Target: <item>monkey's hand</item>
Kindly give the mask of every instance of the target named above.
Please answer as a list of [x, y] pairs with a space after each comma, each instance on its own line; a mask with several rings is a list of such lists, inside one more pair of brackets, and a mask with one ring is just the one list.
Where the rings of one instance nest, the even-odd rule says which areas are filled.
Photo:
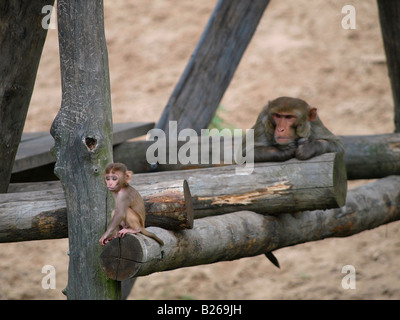
[[298, 142], [299, 145], [296, 151], [295, 157], [300, 160], [306, 160], [326, 152], [327, 145], [327, 141], [326, 140], [322, 140], [308, 141], [308, 139], [304, 139], [307, 141], [299, 141], [303, 139], [300, 139]]
[[128, 233], [132, 234], [136, 234], [140, 232], [141, 230], [141, 228], [139, 228], [135, 230], [132, 229], [128, 227], [125, 227], [119, 231], [117, 236], [122, 238]]
[[103, 246], [113, 239], [116, 238], [116, 234], [115, 236], [112, 236], [108, 238], [108, 234], [106, 233], [105, 232], [101, 238], [100, 238], [99, 242], [101, 246]]
[[298, 146], [303, 145], [309, 143], [309, 142], [308, 138], [301, 138], [297, 140], [297, 144]]
[[108, 242], [107, 240], [107, 236], [106, 234], [102, 234], [104, 235], [100, 238], [99, 242], [101, 246], [103, 246]]
[[295, 156], [296, 146], [292, 144], [291, 145], [279, 146], [280, 147], [271, 146], [267, 146], [255, 147], [254, 152], [254, 161], [257, 162], [280, 161], [285, 161], [290, 159], [294, 157]]

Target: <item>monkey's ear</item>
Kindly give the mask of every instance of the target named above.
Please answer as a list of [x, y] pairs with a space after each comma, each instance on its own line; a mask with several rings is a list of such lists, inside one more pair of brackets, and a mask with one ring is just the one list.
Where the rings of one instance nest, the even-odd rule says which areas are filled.
[[311, 122], [315, 121], [317, 116], [317, 108], [309, 107], [308, 121], [309, 120]]
[[126, 171], [126, 176], [125, 178], [126, 182], [130, 182], [131, 178], [132, 180], [133, 171]]

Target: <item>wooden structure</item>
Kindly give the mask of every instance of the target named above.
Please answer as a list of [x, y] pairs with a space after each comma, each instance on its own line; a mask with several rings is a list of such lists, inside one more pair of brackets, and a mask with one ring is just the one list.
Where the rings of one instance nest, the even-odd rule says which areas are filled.
[[[62, 80], [62, 105], [50, 131], [54, 139], [55, 165], [49, 164], [60, 179], [62, 190], [47, 194], [53, 198], [44, 200], [51, 206], [34, 217], [25, 210], [22, 215], [26, 224], [41, 234], [47, 227], [64, 225], [48, 233], [47, 238], [56, 238], [68, 234], [70, 246], [70, 259], [67, 295], [69, 299], [116, 299], [121, 297], [121, 283], [111, 279], [122, 279], [180, 267], [256, 255], [290, 245], [335, 236], [347, 236], [400, 218], [399, 191], [398, 177], [385, 178], [372, 184], [350, 192], [344, 207], [325, 211], [317, 210], [293, 214], [269, 215], [266, 201], [253, 209], [266, 215], [245, 211], [194, 220], [193, 230], [170, 231], [152, 227], [165, 241], [165, 248], [161, 249], [150, 240], [139, 235], [111, 241], [106, 247], [101, 258], [104, 274], [98, 261], [101, 251], [98, 242], [111, 211], [112, 203], [102, 180], [102, 172], [106, 164], [113, 160], [113, 143], [108, 62], [103, 23], [103, 1], [57, 0]], [[270, 0], [219, 0], [204, 32], [156, 127], [166, 129], [168, 121], [177, 120], [179, 129], [192, 128], [198, 131], [208, 125]], [[13, 168], [18, 172], [19, 158], [15, 161], [46, 32], [39, 23], [42, 6], [55, 3], [52, 1], [34, 0], [29, 2], [16, 0], [14, 5], [0, 4], [0, 17], [5, 29], [5, 36], [0, 37], [0, 71], [6, 75], [0, 85], [0, 193], [7, 192]], [[382, 142], [381, 137], [368, 137], [368, 143], [377, 144], [381, 149], [364, 147], [364, 137], [345, 137], [347, 152], [344, 162], [351, 178], [399, 175], [399, 134], [394, 134]], [[400, 11], [400, 4], [395, 1], [377, 0], [394, 101], [396, 132], [400, 132], [400, 87], [399, 54], [400, 32], [397, 21]], [[239, 202], [241, 197], [229, 195], [217, 195], [195, 176], [187, 180], [189, 188], [185, 190], [185, 178], [177, 176], [174, 180], [181, 180], [181, 197], [176, 201], [196, 211], [196, 202], [201, 198], [206, 199], [203, 215], [208, 215], [216, 202], [229, 198]], [[14, 232], [13, 241], [28, 240], [19, 234], [7, 208], [23, 207], [18, 195], [5, 193], [0, 211], [0, 237], [6, 237]], [[143, 154], [147, 142], [125, 142], [114, 147], [114, 159], [139, 167], [145, 171], [155, 168], [144, 162], [145, 157], [133, 157], [127, 149]], [[317, 180], [315, 190], [330, 182], [330, 202], [320, 204], [326, 207], [332, 207], [332, 199], [336, 199], [335, 207], [343, 204], [343, 174], [339, 178], [339, 187], [335, 187], [335, 173], [330, 178]], [[329, 160], [315, 165], [315, 160], [302, 163], [306, 171], [314, 165], [331, 168], [324, 172], [334, 172], [340, 166], [334, 155]], [[322, 199], [321, 195], [310, 198], [302, 207], [296, 196], [294, 204], [284, 209], [305, 210], [310, 203]], [[377, 169], [371, 170], [381, 159], [379, 149], [392, 156]], [[145, 174], [150, 189], [157, 176], [153, 174]], [[287, 184], [278, 184], [279, 196], [285, 196]], [[31, 193], [22, 195], [35, 201], [44, 195]], [[196, 188], [201, 184], [206, 195], [196, 197]], [[115, 257], [129, 262], [123, 266], [115, 266]], [[230, 169], [216, 167], [214, 175]], [[232, 208], [223, 207], [219, 213], [231, 212]], [[185, 252], [197, 252], [188, 260]], [[225, 181], [231, 192], [235, 192], [234, 186]], [[246, 210], [247, 203], [237, 209]], [[365, 165], [368, 155], [372, 155], [370, 161]], [[22, 54], [30, 47], [29, 55]], [[57, 202], [65, 207], [60, 211]], [[189, 216], [187, 227], [192, 227]]]
[[[343, 160], [336, 154], [327, 154], [305, 161], [290, 160], [284, 163], [257, 163], [252, 175], [236, 175], [234, 166], [168, 172], [168, 171], [150, 174], [136, 174], [133, 185], [145, 199], [147, 217], [145, 225], [160, 227], [170, 230], [192, 229], [194, 218], [218, 215], [247, 209], [260, 213], [276, 214], [293, 213], [303, 210], [311, 210], [342, 207], [345, 203], [347, 189], [346, 172]], [[0, 195], [0, 205], [2, 209], [0, 217], [0, 242], [8, 242], [68, 237], [66, 201], [60, 183], [29, 184], [41, 190], [35, 191], [23, 184], [21, 188], [15, 187], [12, 193]]]

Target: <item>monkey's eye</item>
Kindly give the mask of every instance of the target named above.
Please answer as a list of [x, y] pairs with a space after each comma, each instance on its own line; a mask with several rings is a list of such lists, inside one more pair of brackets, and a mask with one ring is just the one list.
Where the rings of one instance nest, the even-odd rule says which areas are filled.
[[108, 181], [110, 180], [110, 177], [106, 176], [108, 177], [104, 178]]
[[113, 180], [116, 181], [117, 179], [117, 177], [113, 177]]

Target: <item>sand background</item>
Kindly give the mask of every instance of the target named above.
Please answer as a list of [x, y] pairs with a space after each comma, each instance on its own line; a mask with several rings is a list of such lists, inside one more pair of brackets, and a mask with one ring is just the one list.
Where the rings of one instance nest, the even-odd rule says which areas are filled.
[[[248, 128], [253, 124], [260, 109], [267, 101], [282, 95], [300, 97], [319, 109], [320, 118], [334, 133], [342, 135], [393, 133], [393, 105], [375, 0], [331, 1], [314, 0], [280, 1], [273, 0], [269, 5], [221, 103], [224, 109], [218, 115], [236, 128]], [[262, 256], [153, 274], [137, 280], [129, 299], [400, 299], [400, 222], [396, 222], [346, 238], [333, 238], [282, 249], [274, 252], [282, 265], [280, 271]], [[114, 122], [138, 121], [157, 121], [187, 63], [216, 3], [216, 0], [137, 0], [133, 1], [105, 0], [105, 26], [109, 54], [113, 115]], [[66, 286], [68, 265], [68, 239], [0, 244], [0, 299], [66, 299], [60, 291]], [[43, 53], [24, 131], [48, 131], [61, 103], [61, 87], [59, 65], [57, 31], [50, 28]], [[56, 290], [44, 290], [41, 285], [43, 265], [53, 265], [56, 269]], [[356, 30], [342, 29], [342, 6], [352, 4], [356, 10]], [[343, 265], [354, 265], [356, 272], [356, 289], [343, 290], [341, 283], [344, 276], [341, 272]], [[349, 183], [352, 188], [365, 181]]]

